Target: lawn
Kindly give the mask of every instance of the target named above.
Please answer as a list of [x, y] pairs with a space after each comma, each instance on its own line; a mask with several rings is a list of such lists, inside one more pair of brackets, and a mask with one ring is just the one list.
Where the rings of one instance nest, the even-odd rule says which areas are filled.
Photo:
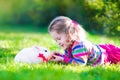
[[[89, 66], [71, 65], [67, 65], [51, 63], [35, 64], [30, 64], [14, 63], [14, 61], [13, 61], [15, 56], [22, 48], [31, 46], [36, 45], [43, 46], [47, 48], [52, 52], [53, 51], [58, 51], [63, 52], [60, 47], [56, 45], [56, 44], [48, 33], [47, 28], [42, 27], [40, 28], [39, 28], [35, 26], [20, 26], [11, 25], [13, 26], [4, 25], [0, 25], [0, 80], [119, 80], [120, 70], [120, 65], [109, 65], [93, 67]], [[120, 46], [120, 38], [118, 37], [109, 37], [97, 35], [89, 34], [88, 32], [88, 39], [93, 42], [96, 43], [110, 43]]]

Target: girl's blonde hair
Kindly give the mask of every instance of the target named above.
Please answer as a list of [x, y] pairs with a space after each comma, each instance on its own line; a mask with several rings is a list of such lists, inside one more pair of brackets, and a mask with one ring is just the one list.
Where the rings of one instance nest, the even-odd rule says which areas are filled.
[[76, 22], [67, 17], [63, 16], [60, 16], [56, 17], [56, 18], [52, 20], [48, 28], [49, 32], [56, 31], [58, 33], [63, 33], [67, 34], [70, 38], [71, 40], [75, 40], [78, 41], [82, 40], [86, 38], [85, 30], [80, 26], [82, 25], [80, 25]]

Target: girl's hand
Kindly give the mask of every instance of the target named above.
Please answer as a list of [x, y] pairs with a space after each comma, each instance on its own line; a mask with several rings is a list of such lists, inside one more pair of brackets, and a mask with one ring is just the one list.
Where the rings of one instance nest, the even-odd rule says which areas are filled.
[[57, 52], [54, 52], [52, 53], [51, 54], [48, 58], [49, 61], [51, 59], [55, 57], [52, 55], [63, 56], [61, 54]]
[[50, 60], [50, 61], [57, 62], [62, 62], [63, 61], [63, 57], [59, 56], [58, 56], [54, 54]]

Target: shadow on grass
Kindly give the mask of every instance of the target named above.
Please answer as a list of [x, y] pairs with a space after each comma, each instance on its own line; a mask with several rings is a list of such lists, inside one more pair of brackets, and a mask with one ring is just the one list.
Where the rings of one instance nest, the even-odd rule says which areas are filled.
[[[107, 68], [103, 67], [105, 68], [101, 67], [97, 67], [92, 69], [88, 71], [84, 71], [81, 73], [80, 74], [81, 80], [89, 80], [87, 79], [92, 80], [118, 80], [119, 78], [120, 71], [113, 69], [112, 70], [112, 65], [111, 68]], [[117, 67], [116, 66], [116, 68], [117, 68]]]
[[[12, 61], [16, 54], [15, 55], [15, 50], [10, 49], [6, 48], [0, 48], [0, 54], [1, 52], [0, 57], [0, 64], [5, 64], [11, 61]], [[16, 50], [17, 50], [17, 49], [16, 48]]]

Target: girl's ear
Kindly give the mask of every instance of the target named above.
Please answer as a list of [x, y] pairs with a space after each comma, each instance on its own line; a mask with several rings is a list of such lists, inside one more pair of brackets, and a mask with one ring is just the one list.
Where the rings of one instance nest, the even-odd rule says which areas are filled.
[[72, 36], [74, 36], [69, 32], [67, 34], [66, 32], [66, 37], [70, 42], [72, 40]]
[[70, 27], [68, 33], [71, 38], [75, 33], [75, 28], [74, 27]]
[[70, 34], [74, 34], [75, 32], [75, 27], [73, 26], [74, 27], [70, 27], [69, 32]]

